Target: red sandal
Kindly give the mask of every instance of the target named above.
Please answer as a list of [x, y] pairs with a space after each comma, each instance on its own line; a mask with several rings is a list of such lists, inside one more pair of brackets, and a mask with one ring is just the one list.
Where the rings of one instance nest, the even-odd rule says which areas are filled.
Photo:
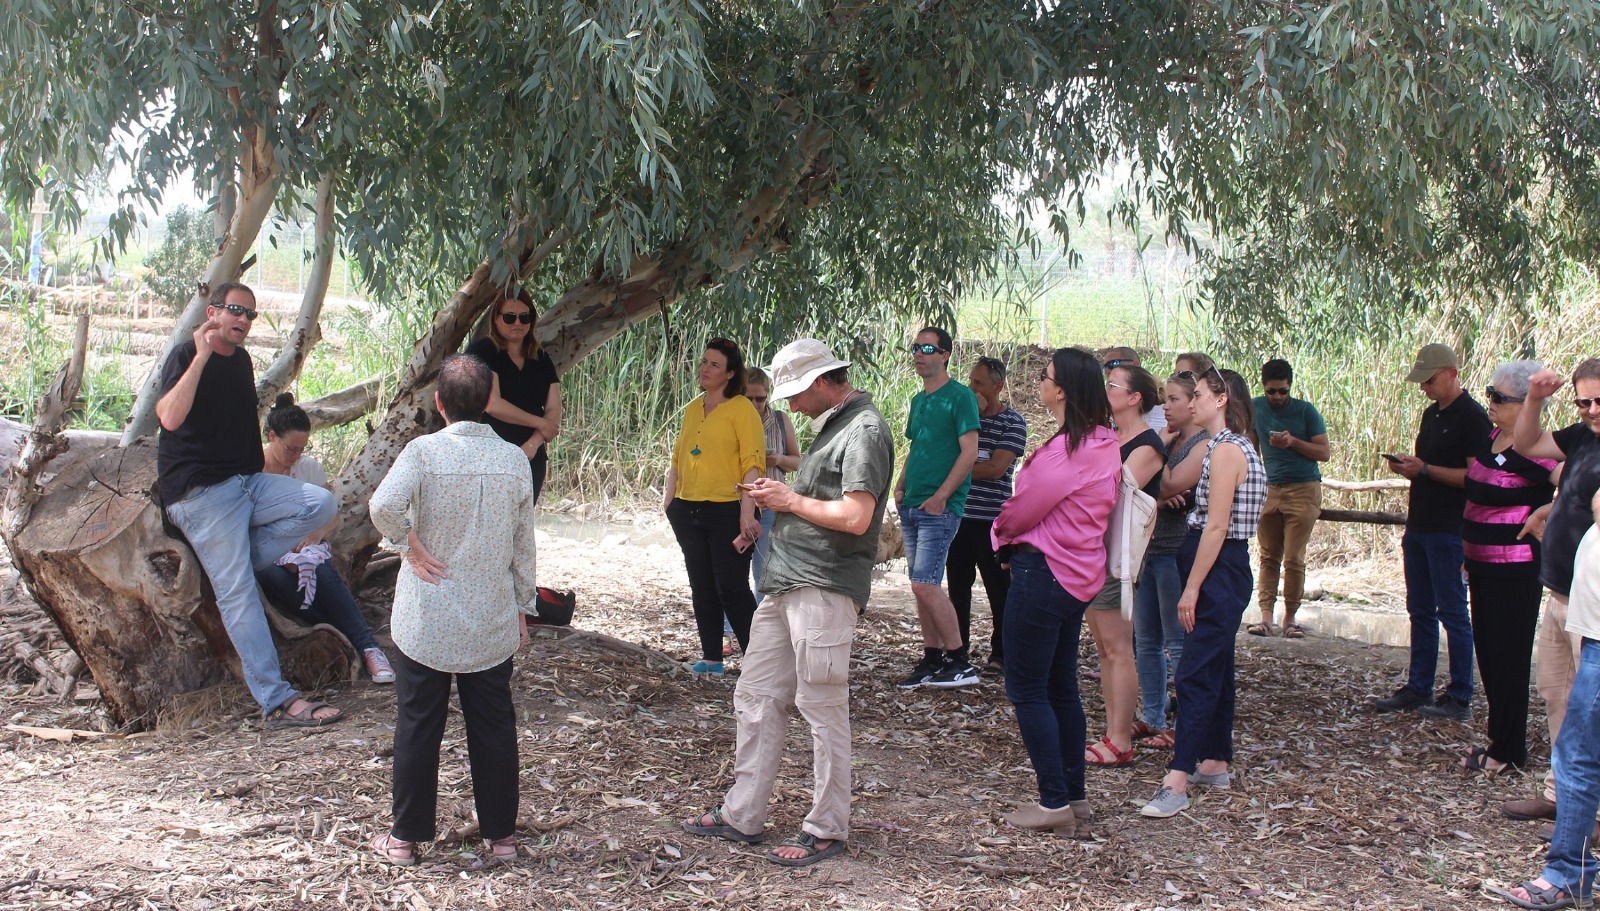
[[1085, 752], [1085, 761], [1089, 764], [1104, 767], [1114, 767], [1132, 764], [1136, 759], [1136, 754], [1132, 747], [1124, 751], [1117, 748], [1108, 736], [1102, 736], [1099, 741], [1088, 746]]

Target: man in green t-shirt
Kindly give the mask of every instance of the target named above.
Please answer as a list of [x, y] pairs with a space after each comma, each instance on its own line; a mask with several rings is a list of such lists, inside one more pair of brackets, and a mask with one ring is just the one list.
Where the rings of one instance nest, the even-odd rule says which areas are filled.
[[976, 459], [981, 422], [976, 396], [969, 387], [952, 381], [948, 371], [952, 340], [943, 328], [929, 327], [920, 331], [911, 347], [915, 369], [925, 387], [911, 401], [906, 434], [911, 441], [908, 457], [895, 491], [912, 590], [916, 600], [924, 647], [924, 658], [898, 685], [903, 688], [930, 686], [948, 688], [978, 684], [980, 672], [969, 662], [954, 606], [942, 585], [949, 546], [959, 527], [971, 481], [971, 468]]
[[1305, 631], [1294, 621], [1303, 595], [1306, 551], [1321, 505], [1321, 477], [1318, 463], [1329, 460], [1331, 449], [1324, 420], [1314, 405], [1290, 394], [1293, 372], [1290, 362], [1275, 358], [1264, 363], [1261, 374], [1265, 394], [1253, 400], [1261, 455], [1269, 482], [1267, 501], [1257, 529], [1261, 561], [1257, 595], [1262, 621], [1247, 628], [1250, 635], [1271, 635], [1281, 567], [1284, 608], [1283, 636], [1302, 639]]

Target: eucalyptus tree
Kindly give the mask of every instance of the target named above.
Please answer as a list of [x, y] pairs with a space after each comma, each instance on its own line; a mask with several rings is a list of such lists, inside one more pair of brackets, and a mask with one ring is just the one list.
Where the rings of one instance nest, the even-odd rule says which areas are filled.
[[[0, 188], [12, 202], [29, 199], [41, 181], [62, 209], [105, 150], [135, 175], [107, 238], [113, 248], [161, 192], [190, 176], [216, 189], [223, 240], [201, 286], [234, 277], [271, 206], [316, 197], [320, 258], [341, 243], [377, 295], [438, 302], [367, 448], [337, 485], [346, 519], [337, 548], [353, 558], [374, 541], [362, 504], [402, 444], [427, 423], [426, 382], [504, 284], [531, 283], [549, 296], [538, 330], [561, 367], [576, 361], [625, 326], [687, 306], [750, 314], [776, 328], [868, 334], [888, 316], [940, 311], [1020, 233], [1031, 243], [1068, 243], [1086, 183], [1113, 161], [1133, 161], [1135, 199], [1155, 207], [1172, 237], [1222, 236], [1208, 290], [1222, 312], [1288, 322], [1295, 298], [1320, 281], [1366, 309], [1391, 314], [1461, 288], [1529, 294], [1562, 262], [1595, 258], [1596, 11], [1592, 2], [1449, 0], [1159, 0], [1091, 3], [972, 0], [709, 2], [702, 0], [256, 0], [5, 0], [0, 15]], [[264, 387], [289, 381], [314, 340], [323, 284], [307, 293], [293, 339], [264, 377]], [[1046, 212], [1056, 237], [1029, 238], [1007, 212]], [[144, 386], [125, 438], [150, 433], [153, 380]], [[203, 314], [197, 294], [172, 335], [186, 338]]]

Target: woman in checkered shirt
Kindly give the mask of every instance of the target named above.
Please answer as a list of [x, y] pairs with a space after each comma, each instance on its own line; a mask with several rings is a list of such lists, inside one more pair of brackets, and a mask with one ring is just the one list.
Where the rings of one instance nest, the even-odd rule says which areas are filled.
[[1230, 786], [1235, 682], [1235, 636], [1254, 589], [1248, 550], [1265, 503], [1267, 488], [1265, 469], [1247, 434], [1252, 423], [1248, 388], [1236, 374], [1226, 379], [1214, 365], [1207, 362], [1194, 376], [1197, 385], [1193, 402], [1195, 423], [1211, 433], [1186, 537], [1177, 557], [1185, 587], [1178, 603], [1179, 620], [1188, 634], [1176, 679], [1178, 706], [1174, 755], [1161, 786], [1141, 812], [1145, 816], [1162, 818], [1176, 815], [1189, 805], [1187, 790], [1191, 783], [1223, 788]]

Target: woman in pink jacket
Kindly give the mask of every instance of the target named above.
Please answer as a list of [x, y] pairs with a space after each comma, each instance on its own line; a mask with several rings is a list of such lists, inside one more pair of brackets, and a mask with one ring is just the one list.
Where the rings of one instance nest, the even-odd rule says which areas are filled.
[[1051, 829], [1087, 836], [1090, 817], [1085, 786], [1086, 721], [1078, 687], [1077, 655], [1086, 604], [1103, 586], [1107, 568], [1104, 538], [1122, 470], [1117, 436], [1109, 426], [1110, 408], [1099, 360], [1086, 351], [1068, 348], [1056, 351], [1039, 380], [1039, 396], [1061, 429], [1026, 459], [1016, 476], [1013, 496], [1003, 505], [992, 531], [996, 549], [1009, 545], [1012, 580], [1003, 627], [1006, 692], [1016, 711], [1020, 732], [1038, 778], [1039, 802], [1007, 814], [1007, 821], [1022, 828]]

